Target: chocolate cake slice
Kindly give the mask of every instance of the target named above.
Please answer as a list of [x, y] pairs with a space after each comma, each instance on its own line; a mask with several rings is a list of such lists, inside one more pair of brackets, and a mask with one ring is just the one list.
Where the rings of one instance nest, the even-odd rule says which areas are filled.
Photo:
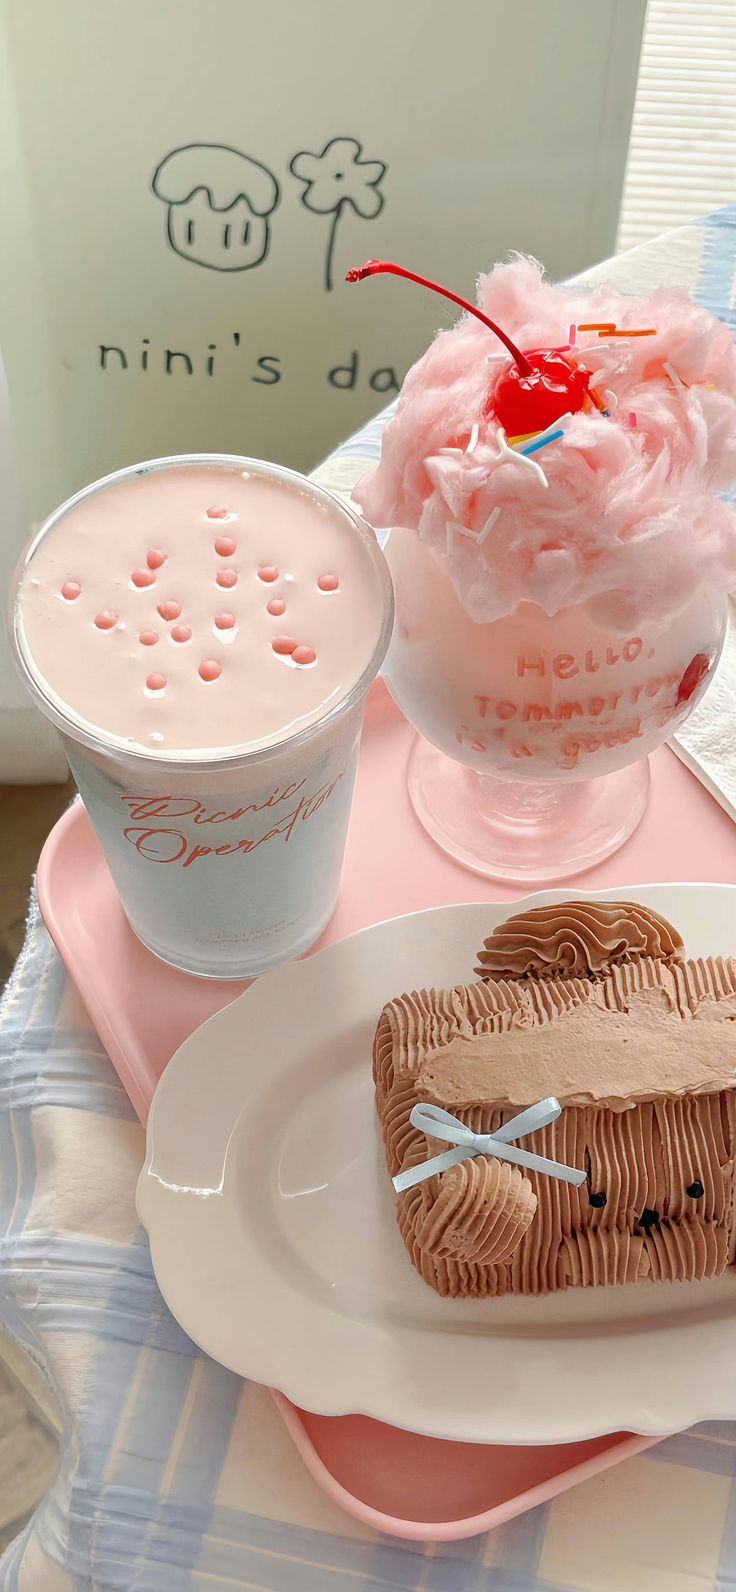
[[679, 934], [659, 916], [631, 903], [564, 903], [551, 921], [523, 913], [490, 936], [480, 957], [484, 981], [446, 991], [428, 990], [402, 996], [386, 1005], [373, 1042], [376, 1101], [391, 1176], [417, 1166], [448, 1147], [410, 1123], [412, 1108], [421, 1102], [443, 1107], [477, 1133], [492, 1133], [521, 1110], [554, 1095], [564, 1109], [556, 1122], [524, 1138], [520, 1147], [587, 1173], [581, 1187], [484, 1155], [463, 1161], [399, 1194], [397, 1219], [411, 1258], [424, 1280], [444, 1296], [538, 1294], [570, 1287], [650, 1280], [695, 1280], [719, 1275], [734, 1258], [734, 1155], [736, 1136], [736, 964], [730, 957], [687, 961]]

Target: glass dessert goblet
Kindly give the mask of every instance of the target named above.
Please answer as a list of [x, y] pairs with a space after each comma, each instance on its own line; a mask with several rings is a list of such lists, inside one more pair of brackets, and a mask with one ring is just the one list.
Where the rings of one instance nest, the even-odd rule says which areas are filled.
[[386, 552], [395, 587], [396, 624], [384, 671], [388, 686], [401, 711], [418, 732], [409, 763], [409, 791], [417, 816], [434, 840], [460, 863], [485, 876], [515, 880], [549, 880], [580, 872], [615, 851], [635, 829], [645, 811], [649, 790], [648, 755], [673, 734], [702, 696], [720, 656], [726, 625], [726, 600], [710, 586], [696, 588], [676, 614], [620, 629], [626, 596], [612, 592], [605, 607], [618, 621], [602, 620], [603, 604], [569, 606], [550, 616], [534, 602], [522, 601], [513, 614], [486, 624], [473, 621], [461, 602], [446, 566], [410, 528], [396, 527], [390, 533]]

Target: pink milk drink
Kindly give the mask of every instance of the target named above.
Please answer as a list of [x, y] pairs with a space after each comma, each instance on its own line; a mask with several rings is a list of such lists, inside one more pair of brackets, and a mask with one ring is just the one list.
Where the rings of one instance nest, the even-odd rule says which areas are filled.
[[367, 689], [383, 661], [392, 626], [392, 590], [387, 568], [372, 533], [356, 513], [306, 478], [277, 466], [229, 456], [191, 456], [153, 461], [112, 474], [70, 499], [43, 526], [24, 559], [14, 609], [13, 630], [20, 669], [38, 705], [60, 729], [69, 761], [133, 930], [153, 953], [191, 972], [218, 977], [248, 977], [305, 951], [319, 937], [332, 915], [338, 893]]

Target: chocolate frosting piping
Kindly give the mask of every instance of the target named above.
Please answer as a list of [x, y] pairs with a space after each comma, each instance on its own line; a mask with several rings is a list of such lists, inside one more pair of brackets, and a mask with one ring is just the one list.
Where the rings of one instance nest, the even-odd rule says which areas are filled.
[[618, 963], [642, 956], [671, 961], [684, 958], [684, 946], [680, 935], [666, 919], [651, 909], [633, 902], [573, 901], [547, 905], [517, 914], [495, 929], [479, 954], [476, 972], [479, 977], [523, 978], [532, 975], [589, 976], [607, 972]]

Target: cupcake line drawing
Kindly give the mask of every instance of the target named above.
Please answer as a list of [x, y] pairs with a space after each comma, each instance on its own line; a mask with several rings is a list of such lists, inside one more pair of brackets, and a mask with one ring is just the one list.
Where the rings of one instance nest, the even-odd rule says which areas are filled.
[[226, 144], [194, 143], [174, 149], [163, 158], [154, 171], [151, 183], [154, 194], [167, 206], [166, 229], [169, 246], [184, 259], [219, 272], [245, 271], [259, 265], [267, 258], [270, 242], [270, 216], [280, 200], [280, 186], [274, 174], [261, 162]]

